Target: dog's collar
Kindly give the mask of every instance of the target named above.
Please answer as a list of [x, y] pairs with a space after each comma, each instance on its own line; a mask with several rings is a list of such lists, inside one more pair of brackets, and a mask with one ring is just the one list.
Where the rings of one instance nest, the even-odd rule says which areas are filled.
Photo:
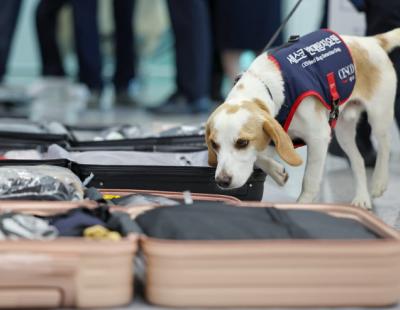
[[240, 80], [243, 75], [243, 74], [247, 73], [249, 74], [263, 84], [268, 93], [272, 100], [273, 100], [273, 97], [270, 89], [266, 83], [255, 73], [249, 69], [248, 70], [242, 73], [237, 76], [234, 82], [234, 86]]

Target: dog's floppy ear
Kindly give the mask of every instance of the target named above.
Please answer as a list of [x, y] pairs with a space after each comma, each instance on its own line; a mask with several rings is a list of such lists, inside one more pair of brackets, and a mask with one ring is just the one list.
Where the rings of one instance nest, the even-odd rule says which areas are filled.
[[213, 167], [216, 167], [217, 165], [217, 156], [211, 145], [210, 138], [211, 131], [209, 123], [207, 121], [206, 127], [205, 138], [208, 149], [208, 164]]
[[269, 113], [264, 113], [264, 118], [263, 129], [265, 133], [271, 137], [274, 142], [276, 150], [279, 155], [284, 161], [293, 166], [297, 166], [301, 165], [303, 161], [302, 159], [295, 150], [292, 141], [289, 136], [284, 130], [280, 124], [274, 119], [276, 118], [271, 117]]

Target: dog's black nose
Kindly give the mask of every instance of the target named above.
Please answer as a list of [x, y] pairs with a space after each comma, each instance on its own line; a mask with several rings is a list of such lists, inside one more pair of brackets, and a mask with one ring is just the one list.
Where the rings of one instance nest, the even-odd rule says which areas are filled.
[[232, 177], [226, 174], [222, 174], [217, 177], [216, 178], [216, 182], [218, 185], [219, 186], [225, 188], [230, 186], [232, 179]]

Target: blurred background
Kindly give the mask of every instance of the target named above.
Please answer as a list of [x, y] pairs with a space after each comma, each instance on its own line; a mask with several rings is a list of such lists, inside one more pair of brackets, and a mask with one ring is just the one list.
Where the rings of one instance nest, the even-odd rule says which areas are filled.
[[[50, 118], [71, 123], [80, 122], [84, 116], [87, 122], [97, 122], [101, 112], [103, 122], [128, 122], [138, 113], [144, 112], [143, 108], [163, 105], [176, 90], [176, 66], [174, 36], [174, 31], [171, 26], [171, 17], [170, 10], [179, 5], [172, 3], [169, 8], [167, 1], [161, 0], [148, 0], [122, 1], [131, 13], [132, 19], [124, 22], [123, 28], [130, 22], [133, 35], [133, 46], [128, 46], [130, 42], [125, 40], [121, 48], [135, 53], [131, 58], [134, 62], [134, 69], [126, 88], [129, 98], [120, 98], [124, 101], [119, 105], [113, 77], [117, 65], [115, 40], [117, 36], [114, 15], [114, 0], [82, 0], [77, 2], [89, 2], [89, 6], [82, 5], [80, 16], [74, 16], [74, 1], [54, 1], [59, 3], [47, 4], [53, 1], [25, 0], [4, 0], [0, 6], [7, 6], [6, 2], [20, 3], [19, 8], [8, 9], [7, 20], [15, 13], [15, 29], [10, 38], [11, 42], [3, 83], [10, 86], [36, 86], [43, 76], [49, 77], [64, 75], [68, 81], [79, 81], [79, 61], [76, 47], [81, 39], [89, 43], [80, 48], [92, 49], [81, 57], [101, 57], [101, 68], [91, 70], [102, 75], [88, 80], [100, 80], [102, 84], [91, 81], [83, 85], [89, 88], [91, 99], [98, 102], [91, 102], [92, 109], [83, 115], [87, 102], [75, 102], [57, 102], [53, 99], [51, 103], [33, 105], [28, 115], [37, 120]], [[283, 40], [293, 33], [304, 34], [319, 28], [325, 11], [326, 2], [319, 0], [308, 0], [303, 2], [285, 29], [283, 35]], [[266, 10], [272, 9], [275, 19], [260, 26], [266, 28], [260, 32], [255, 45], [264, 46], [278, 26], [282, 17], [286, 16], [296, 1], [286, 0], [284, 1], [267, 1], [259, 7]], [[96, 39], [92, 38], [94, 31], [86, 29], [78, 31], [84, 38], [75, 39], [75, 27], [89, 28], [88, 24], [78, 25], [74, 24], [74, 17], [82, 20], [93, 18], [93, 14], [97, 18], [99, 51], [101, 56], [93, 55], [92, 50], [96, 54]], [[225, 30], [214, 29], [230, 27], [228, 19], [225, 26], [223, 21], [214, 22], [210, 31], [214, 46], [209, 48], [216, 50], [220, 59], [223, 52], [220, 42], [215, 42], [218, 34]], [[231, 86], [229, 75], [224, 72], [218, 86], [219, 94], [206, 94], [217, 102], [222, 100]], [[51, 35], [55, 36], [64, 70], [63, 75], [50, 63], [54, 57], [54, 44], [49, 43]], [[249, 65], [257, 51], [240, 50], [239, 66], [238, 72]], [[208, 9], [209, 21], [213, 19], [212, 14], [224, 14], [218, 11], [224, 10], [225, 1], [221, 1], [218, 8], [210, 4]], [[346, 5], [348, 10], [356, 11], [344, 0], [338, 0]], [[241, 23], [241, 28], [249, 26], [248, 20]], [[192, 10], [199, 10], [194, 3]], [[230, 12], [233, 17], [239, 12]], [[253, 42], [249, 42], [248, 47], [252, 48]], [[267, 11], [257, 15], [268, 15]], [[45, 72], [45, 66], [51, 67]], [[156, 117], [164, 113], [155, 113]], [[283, 42], [279, 38], [276, 43]], [[0, 25], [7, 21], [1, 20]], [[119, 19], [127, 17], [120, 15]]]

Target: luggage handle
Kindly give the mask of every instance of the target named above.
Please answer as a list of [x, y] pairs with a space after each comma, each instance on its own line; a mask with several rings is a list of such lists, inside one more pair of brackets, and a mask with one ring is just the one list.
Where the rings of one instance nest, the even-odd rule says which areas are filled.
[[48, 253], [43, 254], [39, 253], [23, 252], [10, 252], [1, 252], [0, 259], [0, 290], [13, 288], [30, 289], [36, 288], [51, 289], [60, 291], [61, 299], [61, 306], [66, 307], [71, 307], [75, 305], [76, 297], [76, 293], [75, 288], [76, 278], [78, 274], [79, 262], [77, 255]]

